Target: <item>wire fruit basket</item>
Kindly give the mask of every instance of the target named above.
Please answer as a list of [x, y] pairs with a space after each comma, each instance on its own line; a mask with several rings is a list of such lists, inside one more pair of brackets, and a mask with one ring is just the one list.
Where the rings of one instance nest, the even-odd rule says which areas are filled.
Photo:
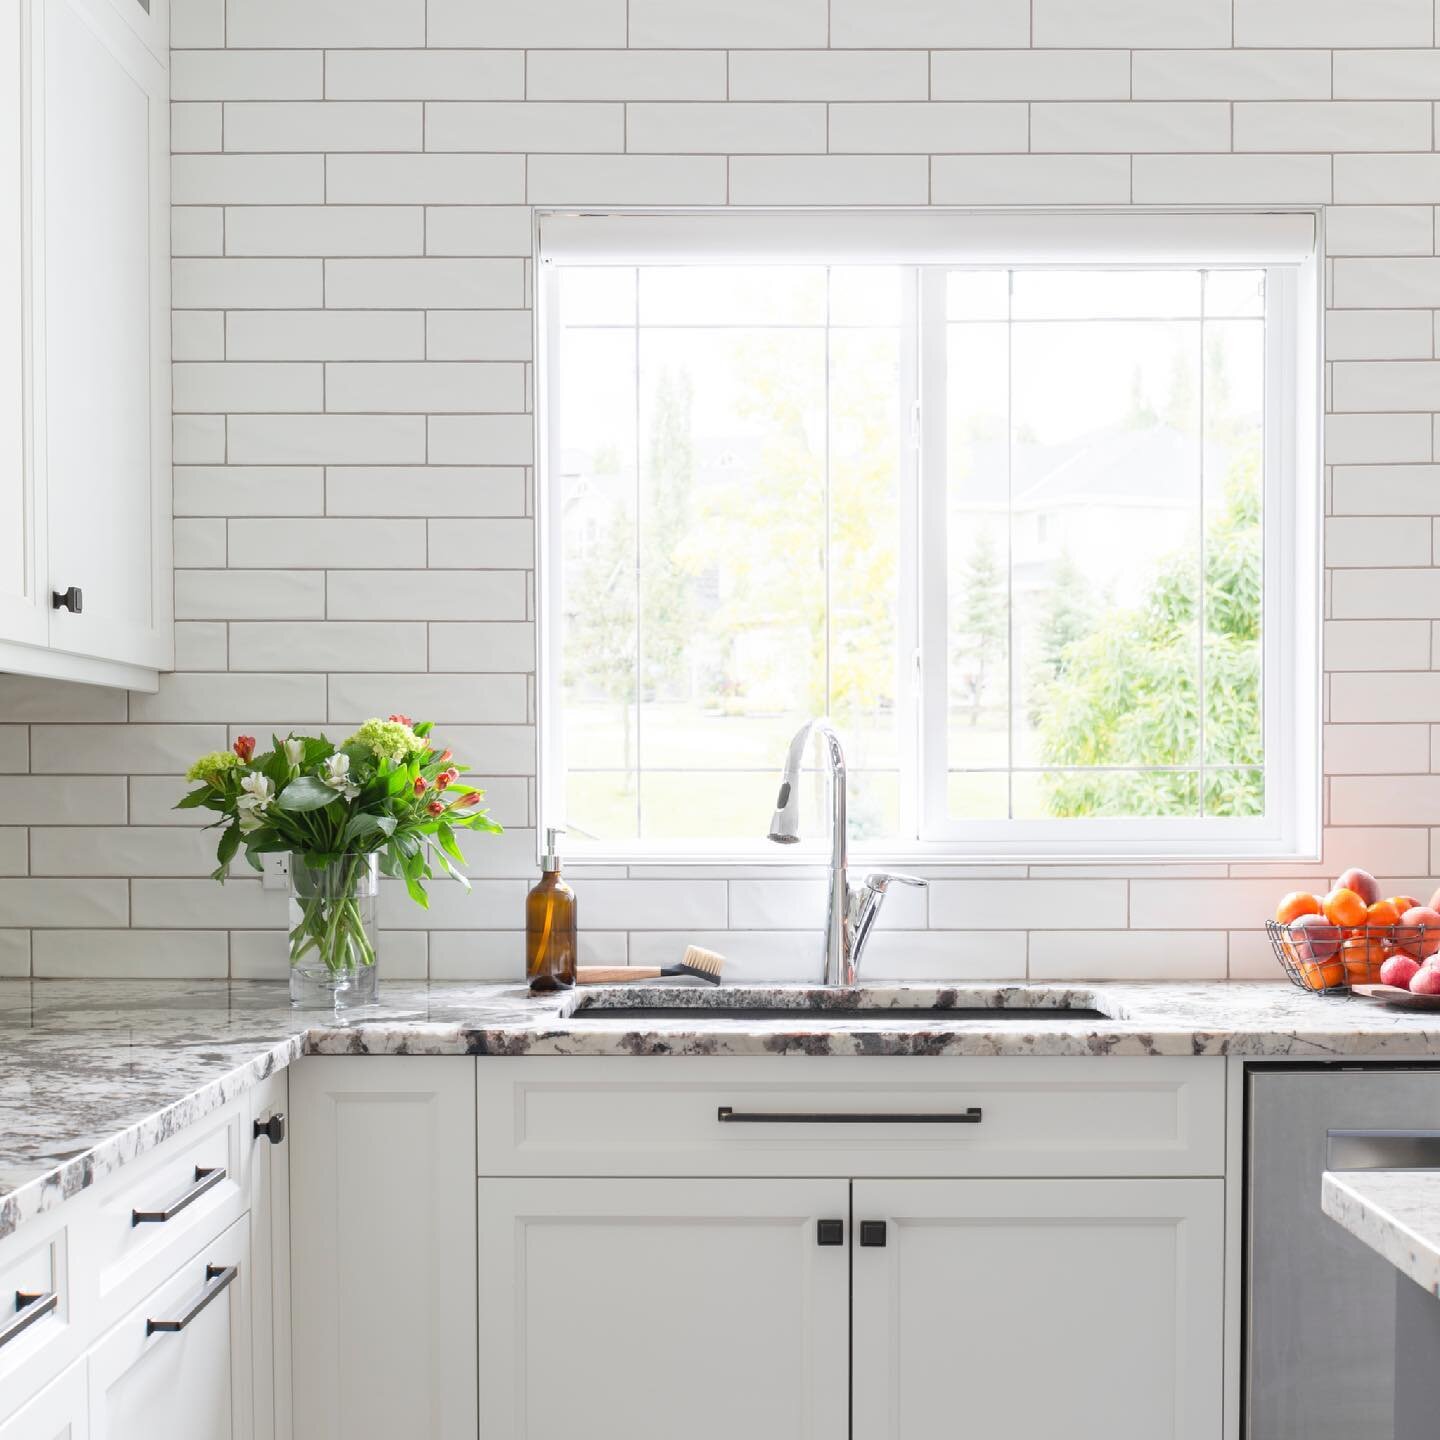
[[1405, 954], [1418, 962], [1440, 951], [1440, 933], [1435, 927], [1391, 925], [1344, 928], [1318, 917], [1306, 917], [1313, 924], [1266, 922], [1266, 930], [1279, 963], [1293, 984], [1314, 994], [1347, 994], [1354, 985], [1380, 983], [1380, 966], [1394, 954]]

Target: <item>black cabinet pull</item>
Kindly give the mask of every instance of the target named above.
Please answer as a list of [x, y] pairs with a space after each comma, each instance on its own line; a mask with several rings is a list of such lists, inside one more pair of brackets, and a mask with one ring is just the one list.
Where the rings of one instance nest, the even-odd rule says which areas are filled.
[[860, 1227], [860, 1243], [862, 1247], [885, 1247], [887, 1243], [887, 1223], [883, 1221], [862, 1221]]
[[165, 1223], [226, 1179], [226, 1169], [222, 1167], [207, 1168], [195, 1167], [195, 1183], [165, 1209], [154, 1211], [132, 1210], [132, 1227], [144, 1223]]
[[842, 1246], [844, 1242], [844, 1222], [839, 1219], [819, 1219], [817, 1223], [817, 1244], [821, 1246]]
[[811, 1124], [817, 1123], [858, 1124], [878, 1123], [891, 1124], [931, 1123], [936, 1124], [978, 1124], [982, 1122], [982, 1108], [970, 1107], [961, 1112], [935, 1113], [765, 1112], [738, 1112], [728, 1106], [720, 1106], [717, 1112], [717, 1120], [723, 1123], [788, 1123]]
[[264, 1121], [257, 1119], [253, 1122], [253, 1139], [265, 1138], [273, 1145], [279, 1145], [286, 1137], [286, 1118], [283, 1112], [277, 1112]]
[[83, 609], [83, 593], [80, 588], [72, 586], [63, 591], [52, 591], [52, 609], [66, 609], [75, 614], [80, 614]]
[[188, 1309], [178, 1319], [168, 1320], [146, 1319], [146, 1336], [157, 1333], [176, 1333], [182, 1331], [219, 1295], [238, 1277], [238, 1266], [232, 1265], [222, 1267], [207, 1264], [205, 1273], [206, 1285]]
[[17, 1337], [29, 1327], [58, 1308], [59, 1297], [57, 1292], [30, 1292], [16, 1291], [15, 1296], [15, 1314], [0, 1329], [0, 1347]]

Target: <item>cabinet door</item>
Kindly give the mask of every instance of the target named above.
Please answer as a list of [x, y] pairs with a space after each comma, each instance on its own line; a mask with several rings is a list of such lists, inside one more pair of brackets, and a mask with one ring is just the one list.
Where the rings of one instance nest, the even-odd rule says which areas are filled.
[[[90, 1440], [250, 1440], [248, 1285], [249, 1270], [248, 1225], [242, 1217], [115, 1326], [89, 1353]], [[154, 1329], [156, 1322], [163, 1326], [184, 1325], [178, 1329]]]
[[253, 1091], [252, 1120], [263, 1125], [278, 1119], [273, 1143], [265, 1134], [255, 1135], [253, 1123], [244, 1132], [251, 1151], [248, 1175], [252, 1257], [251, 1286], [255, 1440], [291, 1440], [289, 1157], [287, 1087], [288, 1071], [280, 1071]]
[[843, 1180], [487, 1179], [479, 1182], [480, 1378], [480, 1434], [508, 1440], [735, 1440], [844, 1440], [848, 1432], [848, 1246], [818, 1244], [817, 1221], [839, 1219], [848, 1235], [849, 1185]]
[[[1222, 1370], [1223, 1180], [857, 1181], [853, 1189], [855, 1226], [853, 1321], [854, 1435], [865, 1440], [1065, 1436], [1069, 1440], [1214, 1440], [1221, 1434]], [[866, 1221], [884, 1223], [883, 1243], [863, 1244]]]
[[290, 1073], [293, 1433], [307, 1440], [473, 1440], [476, 1434], [475, 1125], [475, 1060], [458, 1057], [307, 1057]]
[[44, 215], [45, 482], [47, 491], [48, 587], [83, 591], [83, 614], [52, 610], [48, 638], [53, 649], [142, 666], [168, 668], [173, 661], [170, 616], [168, 308], [168, 85], [166, 69], [116, 8], [137, 0], [44, 0]]
[[42, 645], [47, 635], [48, 611], [42, 592], [44, 578], [37, 573], [37, 537], [40, 532], [39, 493], [35, 484], [32, 423], [32, 316], [29, 298], [32, 245], [33, 126], [31, 110], [34, 34], [31, 0], [18, 0], [0, 13], [0, 639]]
[[5, 1423], [0, 1424], [0, 1440], [88, 1440], [86, 1362], [81, 1358]]

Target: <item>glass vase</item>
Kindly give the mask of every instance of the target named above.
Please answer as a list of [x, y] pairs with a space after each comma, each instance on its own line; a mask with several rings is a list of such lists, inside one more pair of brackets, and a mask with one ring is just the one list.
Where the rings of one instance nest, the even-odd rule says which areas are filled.
[[377, 1002], [377, 942], [378, 854], [348, 854], [323, 867], [309, 867], [299, 855], [290, 856], [289, 947], [291, 1004], [296, 1007], [345, 1009]]

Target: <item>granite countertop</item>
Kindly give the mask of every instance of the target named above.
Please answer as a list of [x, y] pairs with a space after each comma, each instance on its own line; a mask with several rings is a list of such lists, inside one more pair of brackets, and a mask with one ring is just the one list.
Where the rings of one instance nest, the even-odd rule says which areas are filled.
[[[1068, 1056], [1175, 1055], [1440, 1057], [1440, 1014], [1389, 1009], [1363, 1000], [1313, 996], [1281, 982], [903, 985], [884, 984], [839, 994], [796, 986], [642, 988], [645, 1003], [689, 1006], [674, 1016], [602, 1018], [605, 1006], [637, 1003], [635, 987], [602, 988], [532, 1000], [520, 985], [382, 982], [381, 1003], [351, 1017], [290, 1009], [284, 982], [12, 981], [0, 981], [0, 1237], [161, 1142], [303, 1054], [616, 1055]], [[705, 1015], [706, 1008], [735, 999], [795, 1008], [796, 1015], [744, 1018]], [[886, 1012], [918, 1007], [987, 1009], [980, 1018], [909, 1017]], [[1067, 1006], [1101, 1011], [1101, 1017], [1054, 1014]]]
[[1440, 1298], [1440, 1170], [1406, 1170], [1400, 1171], [1326, 1172], [1322, 1178], [1322, 1207], [1325, 1213], [1394, 1266], [1397, 1270], [1434, 1295]]

